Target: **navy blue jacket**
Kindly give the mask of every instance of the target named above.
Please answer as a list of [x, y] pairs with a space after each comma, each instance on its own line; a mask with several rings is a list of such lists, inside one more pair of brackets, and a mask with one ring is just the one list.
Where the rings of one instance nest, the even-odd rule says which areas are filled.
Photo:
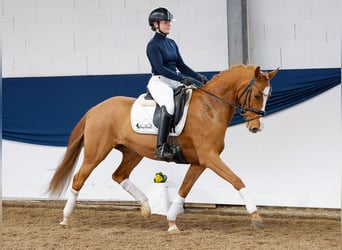
[[[161, 75], [173, 80], [181, 81], [184, 76], [189, 76], [198, 79], [198, 74], [185, 64], [181, 56], [175, 41], [161, 34], [156, 32], [152, 39], [151, 39], [147, 45], [146, 53], [151, 65], [152, 69], [152, 73], [156, 75]], [[177, 68], [183, 75], [175, 73]]]

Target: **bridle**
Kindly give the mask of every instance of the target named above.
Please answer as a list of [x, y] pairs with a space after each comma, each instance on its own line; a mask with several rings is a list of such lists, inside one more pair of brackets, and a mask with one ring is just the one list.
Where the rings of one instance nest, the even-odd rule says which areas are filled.
[[[255, 78], [254, 76], [246, 87], [242, 92], [238, 98], [238, 102], [242, 97], [244, 94], [244, 100], [242, 106], [239, 101], [237, 106], [231, 103], [223, 98], [216, 95], [204, 89], [203, 90], [203, 85], [199, 88], [196, 87], [196, 89], [200, 90], [205, 93], [219, 100], [225, 104], [236, 110], [244, 119], [247, 123], [253, 120], [258, 119], [265, 116], [265, 111], [256, 109], [250, 107], [250, 103], [252, 90], [253, 87], [257, 88], [259, 92], [261, 92], [264, 97], [268, 98], [271, 94], [271, 87], [270, 85], [270, 90], [268, 94], [263, 93], [255, 84]], [[246, 119], [246, 113], [247, 111], [255, 113], [256, 115], [255, 117], [248, 119]]]

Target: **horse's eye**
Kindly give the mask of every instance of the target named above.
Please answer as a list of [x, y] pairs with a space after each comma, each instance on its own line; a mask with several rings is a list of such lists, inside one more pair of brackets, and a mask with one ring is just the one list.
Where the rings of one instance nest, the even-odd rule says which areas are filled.
[[258, 100], [261, 99], [261, 95], [254, 95], [254, 98]]

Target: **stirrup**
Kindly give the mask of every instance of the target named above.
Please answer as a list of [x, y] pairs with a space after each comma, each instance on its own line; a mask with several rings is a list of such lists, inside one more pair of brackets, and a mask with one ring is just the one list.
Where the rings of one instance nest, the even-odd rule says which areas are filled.
[[168, 145], [166, 143], [158, 147], [157, 148], [155, 154], [156, 157], [163, 160], [171, 160], [173, 158], [173, 154], [166, 149], [168, 149]]

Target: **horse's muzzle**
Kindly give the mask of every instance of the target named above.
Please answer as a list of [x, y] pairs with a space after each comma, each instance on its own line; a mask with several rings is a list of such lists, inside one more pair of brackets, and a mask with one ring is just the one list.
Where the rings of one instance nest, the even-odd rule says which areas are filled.
[[262, 131], [260, 130], [262, 129], [256, 128], [253, 128], [249, 129], [250, 132], [255, 133]]
[[254, 121], [255, 122], [248, 122], [247, 126], [248, 130], [252, 133], [256, 133], [262, 131], [264, 127], [262, 120], [263, 119], [259, 119], [259, 122], [258, 123]]

